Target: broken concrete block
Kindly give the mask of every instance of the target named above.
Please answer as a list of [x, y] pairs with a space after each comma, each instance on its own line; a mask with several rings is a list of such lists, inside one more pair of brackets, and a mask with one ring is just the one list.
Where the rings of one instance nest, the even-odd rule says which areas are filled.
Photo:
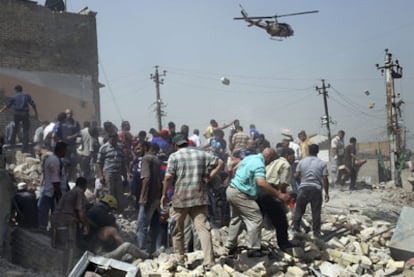
[[204, 255], [202, 251], [200, 250], [197, 251], [186, 253], [187, 261], [188, 262], [186, 262], [189, 268], [194, 268], [200, 264], [202, 263]]
[[363, 268], [358, 264], [351, 264], [353, 265], [349, 265], [346, 267], [346, 271], [353, 273], [353, 275], [360, 276], [361, 276], [364, 270], [364, 268]]
[[402, 271], [404, 268], [405, 263], [402, 261], [395, 261], [392, 259], [390, 259], [387, 264], [386, 267], [386, 269], [396, 269], [395, 273], [396, 271], [397, 273], [402, 272]]
[[333, 248], [337, 248], [341, 249], [345, 246], [336, 238], [334, 238], [330, 239], [327, 243], [327, 245], [333, 247]]
[[344, 265], [357, 264], [359, 263], [361, 259], [360, 256], [347, 253], [342, 253], [340, 264]]
[[228, 265], [227, 264], [223, 264], [223, 269], [231, 276], [236, 273], [236, 270]]
[[349, 238], [345, 236], [343, 238], [342, 236], [339, 240], [340, 243], [344, 246], [346, 246], [349, 242]]
[[326, 252], [328, 255], [328, 257], [329, 261], [334, 262], [338, 262], [340, 261], [342, 256], [342, 252], [332, 249], [327, 249]]
[[342, 274], [345, 270], [343, 267], [338, 264], [333, 264], [329, 262], [323, 262], [319, 267], [319, 269], [321, 272], [323, 276], [330, 276], [334, 277], [341, 276], [344, 274]]
[[264, 263], [268, 264], [269, 262], [269, 258], [266, 256], [260, 257], [254, 258], [256, 257], [248, 257], [247, 255], [247, 251], [243, 251], [239, 256], [239, 259], [240, 267], [245, 270], [259, 266], [263, 266]]
[[231, 275], [219, 264], [214, 265], [211, 269], [211, 272], [215, 274], [216, 274], [216, 276], [230, 277]]
[[361, 255], [360, 254], [360, 258], [361, 266], [365, 268], [365, 269], [369, 269], [372, 265], [372, 263], [371, 258], [370, 260], [367, 256]]
[[285, 277], [303, 277], [308, 276], [306, 275], [308, 274], [299, 267], [295, 266], [291, 266], [289, 267], [288, 268], [286, 274], [285, 272]]
[[365, 241], [369, 239], [375, 234], [376, 230], [374, 227], [370, 227], [365, 229], [360, 232], [360, 236], [363, 241]]
[[365, 242], [361, 242], [360, 244], [362, 252], [362, 254], [367, 255], [369, 254], [369, 244]]
[[353, 251], [354, 253], [358, 255], [362, 255], [363, 253], [362, 248], [360, 243], [356, 241], [354, 241], [353, 243], [352, 241]]
[[413, 224], [412, 220], [414, 216], [414, 207], [403, 207], [390, 243], [391, 256], [395, 259], [400, 260], [408, 260], [414, 256], [414, 235], [412, 231], [413, 229]]

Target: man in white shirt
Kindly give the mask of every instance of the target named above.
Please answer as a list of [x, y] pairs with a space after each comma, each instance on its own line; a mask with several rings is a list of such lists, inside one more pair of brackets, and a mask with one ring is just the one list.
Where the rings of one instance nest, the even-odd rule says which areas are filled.
[[332, 165], [331, 163], [332, 169], [332, 182], [336, 181], [335, 182], [335, 184], [338, 184], [342, 176], [341, 171], [338, 170], [339, 167], [344, 164], [344, 160], [345, 148], [344, 139], [345, 133], [343, 130], [339, 130], [337, 134], [331, 141], [331, 145]]
[[201, 146], [201, 140], [199, 135], [199, 131], [198, 129], [194, 129], [193, 132], [193, 134], [190, 138], [189, 136], [189, 140], [193, 141], [195, 145], [197, 148]]

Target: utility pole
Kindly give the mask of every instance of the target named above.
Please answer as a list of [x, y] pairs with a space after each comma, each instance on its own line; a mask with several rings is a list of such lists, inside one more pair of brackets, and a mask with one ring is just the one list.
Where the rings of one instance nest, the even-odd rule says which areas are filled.
[[383, 74], [385, 73], [386, 83], [386, 95], [387, 125], [387, 133], [389, 141], [390, 147], [390, 157], [391, 179], [396, 186], [402, 186], [400, 175], [400, 173], [397, 169], [398, 155], [401, 151], [401, 131], [399, 125], [399, 115], [397, 109], [395, 98], [396, 98], [394, 86], [394, 79], [402, 78], [402, 68], [399, 64], [397, 59], [394, 64], [392, 58], [392, 54], [388, 52], [388, 49], [385, 49], [385, 59], [383, 67], [378, 65], [380, 64], [376, 64], [377, 69]]
[[155, 67], [155, 74], [150, 74], [150, 79], [151, 79], [155, 82], [156, 86], [156, 114], [158, 123], [158, 127], [159, 131], [162, 130], [162, 117], [166, 115], [164, 111], [162, 109], [163, 104], [160, 95], [160, 85], [164, 84], [164, 79], [160, 79], [160, 77], [165, 77], [166, 75], [166, 71], [164, 70], [162, 74], [159, 74], [158, 70], [159, 66], [157, 64]]
[[331, 140], [330, 119], [328, 109], [327, 99], [328, 95], [327, 88], [330, 88], [330, 84], [325, 85], [325, 81], [326, 80], [322, 79], [322, 86], [320, 89], [317, 85], [315, 88], [319, 93], [319, 95], [321, 94], [323, 95], [324, 103], [325, 114], [322, 118], [322, 124], [325, 125], [326, 125], [328, 133], [329, 146], [331, 142]]

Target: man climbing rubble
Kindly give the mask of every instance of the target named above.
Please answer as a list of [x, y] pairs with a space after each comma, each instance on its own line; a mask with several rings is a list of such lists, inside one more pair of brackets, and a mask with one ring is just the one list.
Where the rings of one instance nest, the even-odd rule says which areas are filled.
[[161, 201], [163, 208], [167, 203], [167, 193], [170, 183], [175, 179], [174, 193], [172, 201], [172, 206], [174, 210], [172, 216], [176, 222], [173, 239], [174, 250], [179, 254], [179, 263], [185, 264], [184, 249], [184, 221], [188, 214], [192, 219], [200, 239], [202, 249], [204, 256], [204, 260], [203, 264], [206, 271], [210, 270], [214, 263], [212, 241], [209, 224], [207, 220], [208, 206], [208, 198], [207, 185], [208, 181], [215, 177], [222, 168], [224, 163], [215, 156], [206, 152], [193, 148], [188, 147], [188, 141], [183, 135], [179, 134], [174, 137], [172, 141], [177, 151], [169, 156], [166, 174], [163, 183], [163, 191]]

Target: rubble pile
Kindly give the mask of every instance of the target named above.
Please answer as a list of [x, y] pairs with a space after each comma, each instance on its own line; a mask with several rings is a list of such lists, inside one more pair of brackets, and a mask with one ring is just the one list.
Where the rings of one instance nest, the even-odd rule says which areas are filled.
[[[246, 251], [246, 233], [242, 232], [239, 238], [239, 247], [237, 255], [231, 256], [225, 256], [224, 242], [227, 237], [227, 227], [212, 230], [213, 246], [217, 263], [206, 273], [202, 265], [203, 253], [199, 251], [187, 253], [185, 264], [180, 264], [177, 256], [169, 249], [152, 259], [136, 259], [126, 256], [121, 259], [137, 266], [140, 276], [259, 276], [393, 276], [414, 276], [414, 260], [406, 261], [395, 261], [391, 256], [389, 245], [402, 206], [414, 206], [414, 192], [394, 187], [386, 183], [382, 183], [371, 187], [352, 192], [339, 189], [331, 190], [331, 202], [324, 204], [322, 219], [322, 236], [315, 237], [310, 233], [290, 234], [291, 239], [297, 240], [300, 245], [285, 253], [278, 249], [274, 230], [264, 228], [262, 234], [262, 247], [269, 255], [259, 258], [248, 258]], [[39, 186], [41, 171], [41, 161], [21, 153], [17, 152], [15, 157], [16, 163], [8, 165], [8, 169], [13, 172], [16, 182], [26, 182], [30, 189], [36, 190]], [[135, 244], [136, 236], [136, 213], [133, 209], [126, 214], [117, 216], [117, 222], [120, 227], [123, 238], [128, 242]], [[0, 275], [8, 271], [24, 272], [24, 276], [36, 276], [36, 274], [15, 267], [0, 260]], [[308, 212], [304, 217], [304, 226], [310, 226], [311, 218]]]
[[25, 182], [30, 190], [36, 190], [40, 185], [41, 178], [42, 174], [42, 170], [41, 163], [40, 159], [34, 158], [28, 153], [24, 153], [17, 151], [15, 155], [15, 163], [7, 164], [6, 169], [13, 173], [15, 179], [17, 183], [20, 182]]
[[[157, 258], [144, 260], [138, 259], [131, 263], [138, 267], [141, 276], [393, 276], [397, 274], [403, 274], [405, 261], [395, 261], [391, 258], [388, 246], [396, 224], [383, 220], [373, 220], [367, 216], [360, 214], [331, 214], [324, 217], [324, 223], [322, 227], [323, 235], [317, 238], [305, 233], [295, 234], [295, 239], [299, 241], [301, 246], [292, 249], [291, 253], [285, 253], [279, 250], [276, 245], [274, 230], [263, 229], [262, 248], [269, 253], [266, 257], [258, 258], [248, 258], [243, 246], [246, 246], [246, 233], [242, 232], [239, 238], [240, 252], [234, 256], [224, 256], [224, 243], [227, 236], [227, 227], [212, 230], [213, 243], [217, 263], [213, 267], [210, 272], [205, 272], [202, 266], [203, 254], [200, 250], [186, 254], [186, 264], [181, 266], [178, 262], [178, 257], [174, 254], [161, 253]], [[407, 268], [404, 273], [414, 274], [413, 269]], [[125, 220], [121, 219], [120, 224]]]

